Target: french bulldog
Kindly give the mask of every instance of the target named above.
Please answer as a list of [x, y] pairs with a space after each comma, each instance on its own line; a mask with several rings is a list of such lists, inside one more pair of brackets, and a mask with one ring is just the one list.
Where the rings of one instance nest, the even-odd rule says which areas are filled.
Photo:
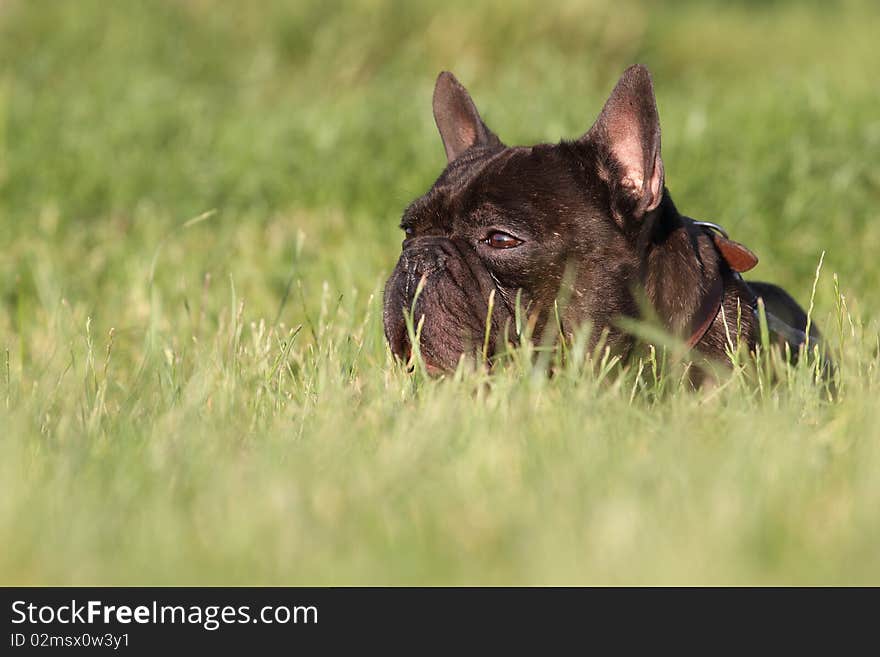
[[[625, 358], [637, 342], [622, 319], [641, 319], [650, 313], [671, 334], [710, 360], [727, 360], [730, 336], [738, 336], [752, 350], [759, 340], [758, 298], [762, 297], [771, 333], [779, 344], [789, 343], [795, 355], [809, 330], [813, 341], [820, 338], [801, 307], [780, 287], [764, 282], [746, 282], [739, 274], [754, 267], [758, 258], [714, 224], [696, 221], [678, 212], [666, 187], [659, 118], [651, 75], [643, 65], [626, 69], [592, 127], [577, 140], [509, 148], [486, 126], [466, 89], [448, 71], [439, 74], [433, 96], [433, 113], [447, 157], [447, 166], [430, 189], [406, 208], [400, 225], [405, 234], [400, 257], [384, 289], [384, 330], [392, 352], [404, 362], [412, 356], [410, 336], [420, 323], [419, 351], [429, 374], [454, 371], [461, 360], [500, 353], [508, 342], [516, 342], [515, 318], [526, 316], [535, 342], [544, 340], [548, 330], [569, 341], [582, 325], [590, 324], [592, 346], [599, 340]], [[405, 312], [412, 313], [408, 331]]]

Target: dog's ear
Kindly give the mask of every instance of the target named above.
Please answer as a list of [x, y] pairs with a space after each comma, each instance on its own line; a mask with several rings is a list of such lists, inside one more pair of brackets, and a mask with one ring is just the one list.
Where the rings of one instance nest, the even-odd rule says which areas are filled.
[[433, 96], [433, 114], [445, 148], [448, 162], [452, 162], [465, 151], [474, 146], [502, 146], [501, 142], [483, 122], [473, 101], [467, 91], [451, 73], [444, 71], [438, 76]]
[[633, 204], [632, 215], [639, 218], [659, 205], [663, 195], [664, 171], [661, 155], [661, 146], [659, 117], [650, 73], [644, 66], [636, 65], [627, 69], [618, 82], [595, 123], [582, 139], [592, 141], [612, 160], [609, 172], [612, 178], [612, 188]]

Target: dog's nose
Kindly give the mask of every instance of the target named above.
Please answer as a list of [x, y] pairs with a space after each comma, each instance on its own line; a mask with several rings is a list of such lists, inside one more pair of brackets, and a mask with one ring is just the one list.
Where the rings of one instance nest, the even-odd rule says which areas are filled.
[[445, 247], [449, 242], [448, 238], [435, 236], [425, 236], [411, 239], [404, 248], [401, 257], [401, 261], [407, 274], [418, 279], [422, 276], [429, 276], [434, 272], [445, 270], [448, 258]]
[[[412, 359], [412, 346], [403, 311], [413, 308], [420, 282], [444, 274], [452, 265], [451, 261], [456, 251], [451, 240], [442, 236], [428, 235], [411, 238], [405, 244], [397, 267], [386, 285], [385, 296], [384, 321], [386, 337], [393, 354], [404, 363], [409, 363]], [[442, 373], [443, 368], [431, 361], [430, 355], [423, 350], [421, 354], [421, 359], [427, 372], [432, 375]], [[432, 283], [428, 283], [429, 288], [433, 291]]]
[[496, 287], [490, 272], [480, 260], [473, 246], [463, 239], [432, 235], [413, 238], [406, 241], [399, 261], [386, 285], [384, 297], [384, 321], [386, 336], [392, 352], [401, 360], [408, 361], [414, 348], [405, 317], [410, 314], [414, 323], [413, 329], [419, 333], [420, 360], [429, 374], [454, 371], [462, 357], [470, 358], [482, 349], [489, 321], [490, 338], [487, 355], [492, 356], [501, 328], [510, 318], [504, 303], [496, 298], [493, 306], [489, 304]]

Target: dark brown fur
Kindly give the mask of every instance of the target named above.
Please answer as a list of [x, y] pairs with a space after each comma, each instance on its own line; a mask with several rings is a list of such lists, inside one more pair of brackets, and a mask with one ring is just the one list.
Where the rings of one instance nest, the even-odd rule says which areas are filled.
[[[635, 341], [619, 324], [619, 317], [641, 318], [640, 298], [646, 298], [655, 314], [672, 333], [686, 339], [699, 319], [714, 281], [720, 276], [724, 290], [722, 308], [694, 347], [709, 358], [724, 359], [728, 333], [736, 336], [737, 306], [742, 306], [740, 333], [751, 348], [757, 338], [756, 295], [763, 295], [769, 310], [797, 331], [805, 331], [806, 315], [782, 289], [765, 283], [746, 284], [729, 266], [716, 247], [710, 232], [678, 212], [664, 184], [659, 121], [650, 76], [644, 67], [634, 66], [625, 72], [593, 127], [578, 140], [524, 147], [507, 147], [485, 126], [468, 94], [449, 73], [440, 74], [434, 96], [434, 113], [450, 162], [430, 190], [406, 209], [401, 225], [407, 233], [399, 261], [385, 287], [384, 316], [386, 336], [395, 355], [406, 360], [411, 350], [402, 311], [411, 309], [418, 285], [425, 282], [415, 305], [415, 322], [424, 317], [420, 343], [421, 354], [432, 371], [454, 370], [461, 356], [477, 354], [483, 344], [490, 296], [494, 290], [489, 352], [497, 351], [505, 333], [510, 337], [517, 296], [533, 324], [536, 341], [551, 324], [555, 300], [566, 299], [559, 321], [568, 338], [587, 321], [593, 326], [593, 341], [605, 331], [609, 346], [626, 356]], [[496, 249], [485, 242], [497, 230], [522, 241], [516, 248]]]

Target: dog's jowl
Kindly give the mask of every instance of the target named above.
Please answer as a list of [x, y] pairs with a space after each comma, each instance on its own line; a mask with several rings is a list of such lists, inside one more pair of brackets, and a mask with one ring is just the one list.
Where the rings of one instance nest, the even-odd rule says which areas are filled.
[[[762, 297], [776, 339], [791, 343], [794, 353], [805, 338], [806, 314], [784, 290], [767, 283], [745, 282], [740, 275], [758, 262], [749, 250], [728, 238], [719, 227], [683, 216], [676, 208], [665, 185], [658, 114], [650, 74], [643, 66], [633, 66], [624, 73], [592, 127], [577, 140], [526, 147], [508, 147], [485, 125], [468, 93], [449, 72], [438, 76], [432, 106], [449, 164], [429, 191], [406, 209], [401, 223], [405, 236], [400, 259], [385, 287], [384, 328], [393, 353], [405, 361], [411, 353], [410, 336], [415, 325], [421, 322], [419, 348], [429, 372], [454, 370], [463, 355], [468, 359], [487, 350], [490, 357], [516, 336], [512, 327], [516, 313], [525, 317], [536, 342], [549, 330], [570, 340], [578, 328], [589, 322], [593, 341], [604, 335], [608, 345], [625, 357], [635, 342], [620, 318], [640, 318], [649, 312], [686, 344], [709, 358], [724, 359], [728, 336], [739, 334], [751, 348], [758, 338], [757, 298]], [[409, 331], [404, 312], [413, 313]]]

